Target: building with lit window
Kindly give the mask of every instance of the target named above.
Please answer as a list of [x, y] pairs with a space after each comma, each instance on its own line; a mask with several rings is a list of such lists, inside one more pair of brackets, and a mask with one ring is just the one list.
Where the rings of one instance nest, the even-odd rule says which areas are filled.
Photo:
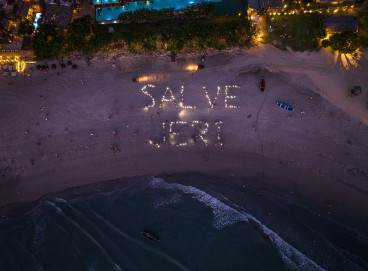
[[346, 31], [358, 32], [358, 23], [356, 19], [354, 17], [350, 16], [342, 16], [340, 17], [324, 17], [323, 20], [323, 26], [324, 28], [328, 34], [341, 32]]

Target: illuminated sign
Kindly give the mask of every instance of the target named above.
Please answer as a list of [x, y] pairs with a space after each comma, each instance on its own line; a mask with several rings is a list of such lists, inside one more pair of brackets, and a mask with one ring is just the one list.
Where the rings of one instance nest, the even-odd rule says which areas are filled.
[[[224, 145], [221, 138], [221, 126], [223, 122], [219, 120], [211, 123], [201, 120], [184, 121], [180, 120], [174, 121], [169, 121], [167, 120], [162, 123], [162, 128], [160, 137], [158, 140], [150, 139], [149, 144], [155, 147], [159, 148], [166, 143], [176, 147], [183, 147], [196, 144], [202, 144], [206, 145], [213, 143], [217, 146], [223, 147]], [[150, 84], [141, 87], [141, 92], [150, 99], [150, 103], [144, 106], [143, 110], [147, 111], [151, 109], [161, 109], [165, 107], [170, 103], [174, 105], [179, 114], [179, 117], [183, 117], [187, 109], [195, 110], [198, 106], [184, 104], [184, 95], [185, 89], [182, 85], [176, 97], [173, 91], [170, 87], [166, 87], [162, 92], [163, 94], [158, 105], [150, 91], [156, 86]], [[207, 91], [206, 87], [202, 87], [202, 92], [208, 103], [209, 109], [214, 109], [222, 93], [224, 108], [237, 109], [241, 107], [230, 102], [235, 102], [236, 96], [230, 94], [230, 90], [240, 88], [236, 85], [227, 85], [223, 87], [218, 86], [215, 96], [211, 97]], [[216, 136], [209, 137], [209, 130]]]

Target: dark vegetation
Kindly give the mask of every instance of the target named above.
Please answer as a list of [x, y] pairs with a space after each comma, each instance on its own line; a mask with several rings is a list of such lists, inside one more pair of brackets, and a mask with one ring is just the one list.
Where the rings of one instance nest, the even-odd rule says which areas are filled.
[[[247, 16], [236, 16], [214, 17], [216, 7], [214, 3], [204, 2], [180, 11], [172, 9], [154, 10], [141, 9], [135, 12], [122, 13], [119, 18], [123, 24], [105, 25], [98, 25], [91, 17], [87, 16], [74, 20], [65, 32], [57, 29], [52, 25], [42, 25], [36, 32], [33, 46], [35, 55], [37, 60], [53, 58], [78, 52], [88, 55], [104, 50], [118, 49], [131, 52], [146, 51], [173, 51], [177, 52], [216, 49], [220, 50], [230, 47], [249, 47], [256, 32]], [[295, 51], [312, 51], [318, 49], [320, 40], [327, 35], [323, 28], [320, 13], [302, 13], [298, 15], [266, 15], [266, 27], [263, 38], [283, 50], [289, 48]], [[359, 46], [368, 47], [368, 6], [358, 13], [359, 33], [346, 32], [334, 34], [329, 39], [323, 41], [322, 46], [329, 46], [342, 53], [350, 53], [355, 51]], [[24, 20], [20, 23], [19, 34], [30, 34], [33, 30], [32, 22]], [[316, 3], [310, 2], [306, 8], [321, 8]], [[291, 0], [287, 2], [288, 9], [294, 8]], [[114, 26], [114, 31], [110, 34], [109, 27]], [[262, 13], [268, 11], [263, 9]]]
[[165, 9], [158, 10], [152, 9], [153, 10], [145, 9], [140, 9], [134, 12], [130, 12], [120, 13], [119, 18], [120, 22], [125, 23], [156, 23], [160, 21], [166, 20], [170, 20], [175, 17], [174, 16], [174, 8], [169, 8]]
[[60, 54], [64, 39], [62, 30], [58, 30], [54, 24], [43, 24], [38, 27], [37, 32], [33, 39], [33, 49], [37, 60], [52, 59], [58, 57]]
[[22, 18], [19, 25], [18, 33], [21, 35], [32, 35], [32, 34], [34, 31], [34, 27], [33, 23], [30, 19], [24, 18]]
[[335, 33], [330, 36], [328, 40], [322, 40], [322, 47], [331, 47], [332, 49], [344, 54], [354, 54], [359, 47], [368, 48], [368, 6], [359, 11], [358, 16], [358, 21], [359, 31], [358, 33], [354, 33], [350, 31], [346, 31], [339, 33]]
[[98, 25], [89, 15], [75, 20], [70, 24], [65, 34], [57, 29], [52, 25], [42, 25], [35, 33], [33, 48], [37, 60], [54, 58], [61, 55], [68, 55], [74, 52], [80, 52], [89, 55], [102, 50], [119, 49], [131, 52], [146, 51], [191, 51], [211, 49], [217, 49], [221, 50], [230, 47], [250, 47], [252, 38], [255, 34], [255, 30], [246, 16], [240, 16], [214, 17], [208, 13], [195, 13], [199, 11], [190, 9], [187, 13], [192, 15], [184, 15], [191, 17], [175, 18], [167, 18], [171, 11], [166, 10], [158, 15], [155, 13], [147, 19], [147, 16], [142, 13], [134, 17], [135, 23], [123, 24], [113, 24], [114, 30], [111, 34], [109, 31], [109, 25]]
[[362, 46], [366, 48], [368, 48], [368, 6], [359, 11], [358, 16], [359, 33], [361, 45]]
[[322, 46], [325, 47], [331, 47], [332, 49], [344, 54], [351, 54], [353, 53], [359, 48], [360, 44], [360, 40], [358, 34], [354, 33], [350, 31], [344, 31], [344, 32], [332, 34], [328, 40], [323, 40], [322, 42]]
[[217, 18], [213, 18], [209, 20], [175, 20], [168, 22], [156, 24], [141, 24], [119, 25], [111, 37], [113, 42], [117, 42], [124, 41], [125, 45], [129, 51], [133, 52], [140, 51], [153, 51], [157, 50], [164, 51], [190, 51], [210, 49], [216, 49], [221, 50], [230, 47], [245, 47], [250, 46], [252, 38], [255, 32], [246, 16], [241, 17], [235, 16], [236, 17]]

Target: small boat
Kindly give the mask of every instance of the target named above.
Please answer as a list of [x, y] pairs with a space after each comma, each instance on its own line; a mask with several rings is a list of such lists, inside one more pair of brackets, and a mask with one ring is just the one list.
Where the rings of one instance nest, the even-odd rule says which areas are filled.
[[142, 233], [143, 235], [144, 236], [149, 239], [156, 242], [159, 242], [159, 238], [153, 234], [148, 232], [143, 231]]
[[262, 92], [265, 90], [265, 81], [263, 77], [261, 78], [263, 79], [261, 79], [259, 87]]
[[282, 108], [283, 109], [289, 111], [294, 111], [294, 109], [289, 105], [282, 102], [277, 102], [276, 104]]

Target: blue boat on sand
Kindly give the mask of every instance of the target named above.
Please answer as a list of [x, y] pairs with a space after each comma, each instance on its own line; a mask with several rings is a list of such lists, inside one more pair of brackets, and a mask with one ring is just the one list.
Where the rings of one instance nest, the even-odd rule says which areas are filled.
[[294, 109], [289, 105], [282, 102], [277, 102], [276, 104], [282, 108], [288, 111], [294, 111]]

